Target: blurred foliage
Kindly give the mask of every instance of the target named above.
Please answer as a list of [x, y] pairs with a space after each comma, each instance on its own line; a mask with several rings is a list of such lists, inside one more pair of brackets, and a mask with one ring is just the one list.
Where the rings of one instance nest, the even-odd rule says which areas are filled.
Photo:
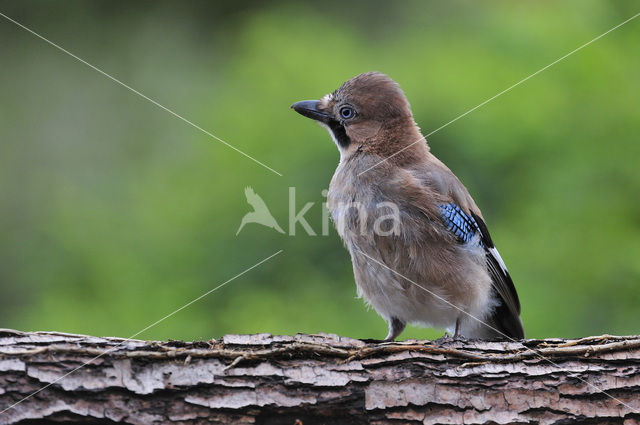
[[[429, 132], [638, 12], [634, 1], [444, 2], [234, 2], [68, 2], [1, 0], [1, 11], [285, 175], [276, 175], [0, 17], [0, 327], [129, 336], [282, 248], [284, 252], [138, 336], [142, 338], [212, 338], [227, 333], [332, 332], [355, 337], [383, 338], [386, 324], [357, 298], [349, 258], [337, 235], [308, 237], [300, 226], [293, 237], [251, 223], [235, 236], [241, 218], [249, 210], [242, 190], [251, 185], [286, 229], [289, 187], [296, 187], [296, 211], [314, 201], [307, 218], [317, 233], [321, 231], [321, 202], [339, 156], [326, 131], [288, 109], [293, 101], [321, 97], [355, 74], [370, 70], [383, 71], [403, 85], [423, 132]], [[520, 292], [527, 335], [537, 337], [639, 333], [640, 277], [640, 119], [640, 18], [622, 27], [428, 138], [433, 151], [459, 175], [478, 202]], [[438, 337], [441, 331], [410, 328], [402, 337]]]

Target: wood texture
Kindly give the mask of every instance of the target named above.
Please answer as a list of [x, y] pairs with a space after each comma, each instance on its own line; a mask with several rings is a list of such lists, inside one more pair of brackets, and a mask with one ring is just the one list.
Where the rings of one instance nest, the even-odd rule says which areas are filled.
[[528, 340], [523, 343], [443, 340], [377, 344], [331, 335], [228, 335], [220, 340], [193, 342], [157, 342], [39, 332], [34, 334], [0, 329], [0, 411], [44, 387], [41, 391], [0, 414], [0, 424], [40, 424], [64, 422], [90, 424], [207, 424], [211, 423], [312, 425], [317, 424], [432, 424], [593, 423], [635, 424], [640, 422], [640, 337], [597, 336], [575, 340]]

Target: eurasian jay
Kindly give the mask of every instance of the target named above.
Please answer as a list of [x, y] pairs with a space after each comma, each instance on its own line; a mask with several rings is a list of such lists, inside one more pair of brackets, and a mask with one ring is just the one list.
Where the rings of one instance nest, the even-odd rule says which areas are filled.
[[315, 120], [328, 129], [340, 152], [340, 162], [330, 183], [327, 204], [338, 232], [351, 256], [358, 294], [390, 324], [386, 341], [397, 339], [408, 323], [454, 331], [454, 337], [523, 339], [524, 335], [518, 296], [511, 278], [490, 236], [479, 209], [465, 187], [449, 168], [433, 155], [413, 118], [408, 101], [397, 83], [381, 73], [369, 72], [352, 78], [319, 100], [297, 102], [291, 107], [299, 113]]

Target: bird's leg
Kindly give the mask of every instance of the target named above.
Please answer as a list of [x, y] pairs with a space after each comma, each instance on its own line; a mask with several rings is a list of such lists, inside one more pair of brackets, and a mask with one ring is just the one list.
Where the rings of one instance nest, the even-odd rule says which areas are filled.
[[459, 333], [460, 323], [460, 318], [457, 318], [456, 320], [455, 329], [453, 337], [454, 339], [458, 339], [460, 337]]
[[464, 339], [464, 337], [460, 335], [460, 318], [457, 318], [456, 320], [454, 333], [453, 337], [447, 332], [441, 337], [434, 341], [435, 342], [439, 344], [452, 342], [452, 341]]
[[407, 323], [395, 317], [391, 317], [388, 323], [389, 325], [389, 331], [387, 336], [384, 341], [387, 342], [394, 341], [402, 332], [405, 328], [406, 324]]

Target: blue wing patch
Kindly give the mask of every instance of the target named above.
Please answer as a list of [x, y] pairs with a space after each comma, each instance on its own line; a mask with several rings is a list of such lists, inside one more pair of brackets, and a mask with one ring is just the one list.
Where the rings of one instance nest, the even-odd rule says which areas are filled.
[[[474, 217], [465, 213], [456, 203], [449, 203], [447, 204], [441, 204], [440, 208], [445, 226], [454, 233], [460, 242], [467, 243], [471, 241], [476, 235], [476, 234], [482, 237], [482, 233], [478, 224]], [[482, 241], [479, 242], [482, 246]]]

